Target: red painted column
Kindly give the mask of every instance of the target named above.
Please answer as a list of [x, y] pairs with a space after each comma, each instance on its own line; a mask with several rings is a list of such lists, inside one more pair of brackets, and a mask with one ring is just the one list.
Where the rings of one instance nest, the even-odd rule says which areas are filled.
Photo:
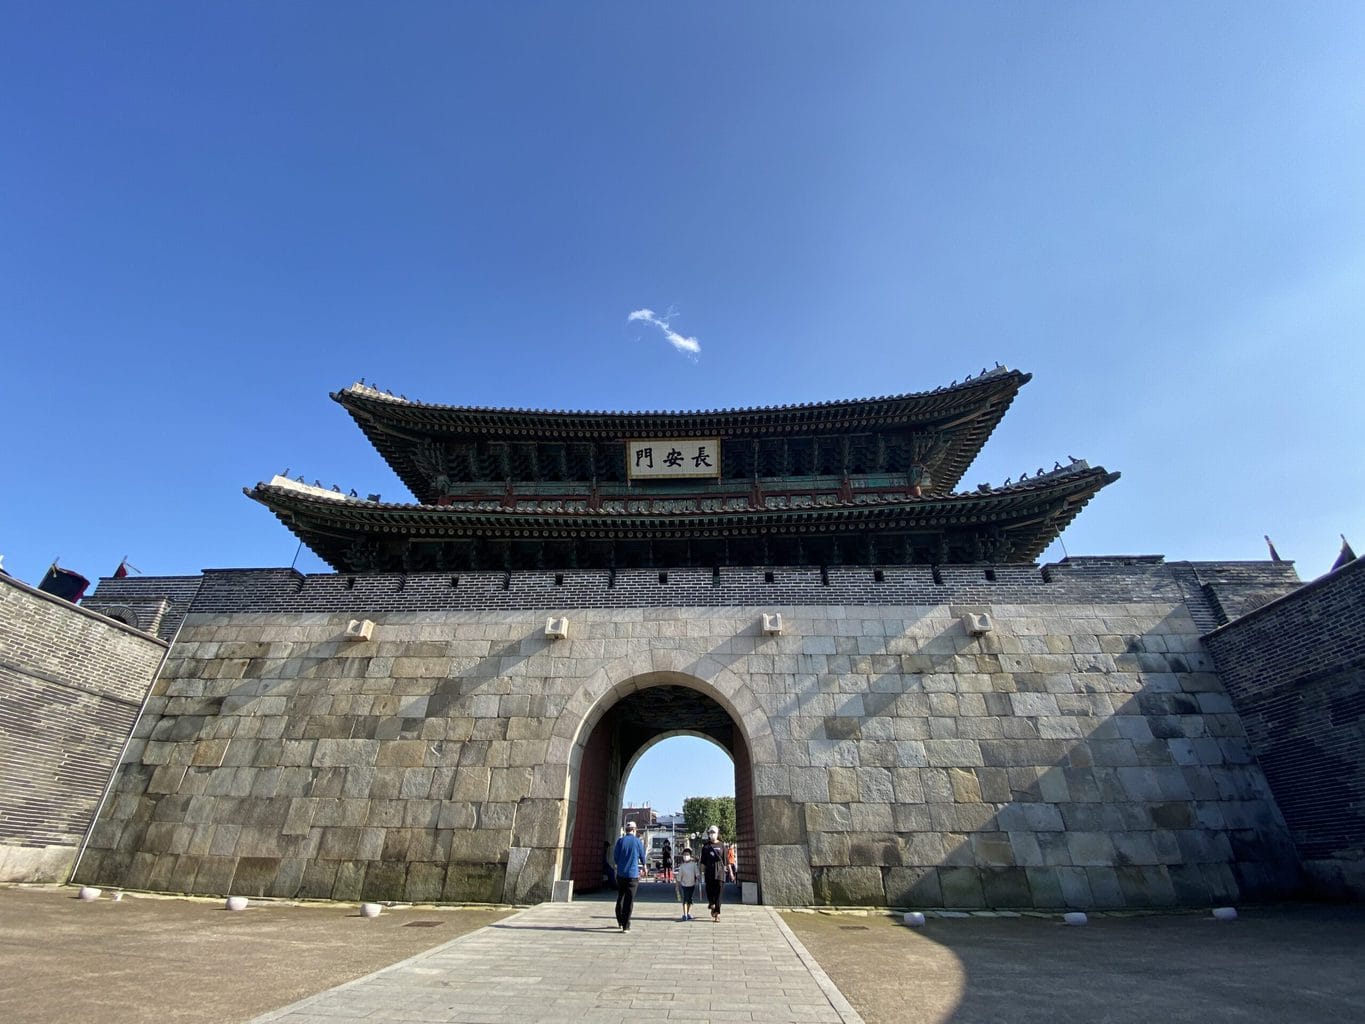
[[737, 837], [735, 837], [739, 879], [743, 881], [758, 882], [758, 870], [756, 836], [753, 807], [752, 769], [749, 750], [737, 723], [734, 727], [733, 757], [735, 770], [735, 796]]
[[571, 848], [572, 858], [571, 874], [576, 892], [588, 892], [602, 886], [603, 845], [606, 839], [608, 772], [610, 758], [609, 731], [599, 722], [588, 739], [580, 764], [577, 784], [575, 824]]

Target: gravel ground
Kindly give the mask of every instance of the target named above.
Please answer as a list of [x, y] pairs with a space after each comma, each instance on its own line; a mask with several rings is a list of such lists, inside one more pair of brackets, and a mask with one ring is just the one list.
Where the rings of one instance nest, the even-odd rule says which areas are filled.
[[181, 899], [131, 894], [115, 904], [106, 893], [97, 903], [80, 903], [73, 887], [0, 886], [0, 1021], [39, 1024], [84, 1020], [107, 1024], [216, 1024], [245, 1021], [265, 1011], [379, 969], [506, 916], [510, 910], [410, 908], [387, 910], [376, 919], [360, 918], [356, 906], [253, 901], [245, 912], [227, 912], [221, 900]]
[[[881, 913], [786, 913], [783, 918], [869, 1024], [1009, 1024], [1195, 1022], [1202, 1024], [1323, 1024], [1365, 1021], [1365, 907], [1297, 906], [1244, 910], [1234, 923], [1216, 923], [1207, 914], [1099, 915], [1083, 928], [1064, 927], [1056, 918], [992, 917], [933, 918], [916, 931]], [[111, 1024], [240, 1022], [398, 961], [507, 916], [509, 910], [414, 907], [389, 910], [375, 920], [362, 919], [354, 906], [256, 901], [243, 913], [227, 913], [219, 900], [178, 899], [129, 893], [121, 902], [79, 903], [74, 887], [0, 886], [0, 1020], [42, 1024], [82, 1019]]]
[[1065, 927], [1059, 920], [1031, 917], [930, 919], [923, 929], [912, 929], [883, 914], [786, 913], [783, 918], [869, 1024], [975, 1024], [979, 1022], [1147, 1024], [1154, 1022], [1317, 1024], [1365, 1021], [1365, 907], [1303, 907], [1243, 910], [1237, 922], [1219, 923], [1206, 913], [1092, 917], [1085, 927]]

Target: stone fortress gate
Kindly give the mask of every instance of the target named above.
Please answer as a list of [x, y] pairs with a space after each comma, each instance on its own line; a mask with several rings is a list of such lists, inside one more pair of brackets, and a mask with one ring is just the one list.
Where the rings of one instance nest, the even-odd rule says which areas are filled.
[[604, 843], [615, 837], [623, 783], [639, 754], [671, 734], [706, 736], [734, 759], [740, 871], [767, 903], [977, 907], [1149, 907], [1288, 895], [1298, 885], [1297, 860], [1279, 812], [1201, 637], [1249, 608], [1299, 586], [1288, 563], [1167, 563], [1158, 557], [1072, 558], [1039, 568], [1033, 561], [1113, 474], [1077, 460], [1000, 487], [954, 488], [1029, 376], [1000, 368], [948, 388], [891, 398], [709, 413], [555, 413], [424, 405], [356, 384], [334, 395], [418, 500], [392, 504], [279, 477], [248, 491], [337, 571], [308, 577], [289, 569], [209, 570], [198, 577], [105, 579], [85, 606], [131, 621], [153, 606], [170, 648], [76, 871], [78, 881], [180, 892], [319, 898], [523, 902], [548, 899], [556, 879], [597, 886]]

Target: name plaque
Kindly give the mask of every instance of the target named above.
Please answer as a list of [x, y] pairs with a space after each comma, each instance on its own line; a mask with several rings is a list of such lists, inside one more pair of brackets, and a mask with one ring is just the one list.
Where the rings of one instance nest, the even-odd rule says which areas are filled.
[[655, 479], [720, 478], [720, 437], [702, 438], [630, 440], [626, 442], [626, 461], [629, 479]]

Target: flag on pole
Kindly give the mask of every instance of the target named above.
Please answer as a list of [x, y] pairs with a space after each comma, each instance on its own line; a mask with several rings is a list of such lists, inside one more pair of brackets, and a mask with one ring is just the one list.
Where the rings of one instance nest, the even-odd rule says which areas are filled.
[[1335, 571], [1356, 560], [1356, 555], [1344, 536], [1345, 535], [1341, 535], [1342, 543], [1342, 547], [1337, 559], [1333, 564], [1329, 572]]
[[61, 568], [54, 562], [40, 583], [38, 589], [74, 603], [81, 599], [89, 585], [89, 580], [77, 573]]
[[126, 559], [121, 561], [112, 576], [115, 579], [121, 579], [127, 577], [128, 573]]
[[1279, 562], [1283, 561], [1279, 555], [1273, 543], [1268, 535], [1263, 535], [1269, 549], [1270, 558], [1272, 562]]

